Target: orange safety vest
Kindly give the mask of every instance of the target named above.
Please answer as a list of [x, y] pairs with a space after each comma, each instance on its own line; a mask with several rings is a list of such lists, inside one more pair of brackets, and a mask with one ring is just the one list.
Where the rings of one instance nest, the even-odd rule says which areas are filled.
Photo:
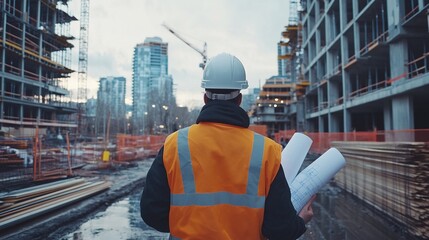
[[168, 179], [171, 196], [169, 219], [170, 234], [172, 239], [247, 239], [264, 239], [261, 230], [263, 221], [265, 200], [271, 184], [280, 168], [281, 146], [270, 139], [244, 128], [227, 124], [202, 122], [171, 134], [165, 141], [163, 159]]

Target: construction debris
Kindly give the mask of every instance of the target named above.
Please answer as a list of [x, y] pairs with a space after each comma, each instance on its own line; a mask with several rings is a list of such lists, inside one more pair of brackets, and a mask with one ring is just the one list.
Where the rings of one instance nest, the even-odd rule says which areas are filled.
[[353, 194], [378, 210], [384, 213], [403, 226], [403, 227], [409, 234], [428, 239], [429, 233], [429, 151], [427, 143], [423, 142], [332, 142], [332, 146], [337, 148], [345, 156], [347, 163], [345, 168], [335, 176], [335, 181], [340, 187]]

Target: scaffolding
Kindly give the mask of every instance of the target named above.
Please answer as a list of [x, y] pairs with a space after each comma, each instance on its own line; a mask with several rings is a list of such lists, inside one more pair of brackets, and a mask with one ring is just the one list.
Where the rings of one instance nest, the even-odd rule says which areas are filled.
[[[303, 23], [304, 79], [308, 79], [310, 83], [305, 94], [306, 113], [305, 120], [308, 131], [343, 131], [381, 129], [412, 128], [427, 128], [427, 121], [416, 120], [417, 116], [425, 118], [418, 110], [423, 109], [429, 99], [424, 93], [427, 84], [429, 65], [429, 53], [428, 14], [429, 2], [416, 0], [406, 1], [398, 5], [388, 1], [377, 0], [369, 1], [359, 1], [355, 4], [349, 1], [330, 0], [332, 1], [307, 1], [302, 12]], [[397, 113], [403, 111], [403, 106], [407, 106], [407, 114], [413, 115], [414, 120], [403, 121]], [[410, 104], [400, 106], [405, 100]], [[396, 14], [388, 14], [389, 10]]]
[[71, 61], [71, 49], [73, 45], [68, 41], [74, 39], [69, 33], [70, 22], [77, 19], [68, 14], [67, 1], [40, 1], [0, 1], [2, 15], [0, 22], [2, 29], [0, 36], [1, 55], [0, 60], [0, 93], [2, 97], [0, 108], [0, 123], [2, 127], [28, 127], [33, 128], [37, 126], [44, 127], [76, 127], [70, 116], [75, 110], [75, 105], [65, 100], [69, 90], [64, 88], [66, 79], [74, 71], [70, 69]]

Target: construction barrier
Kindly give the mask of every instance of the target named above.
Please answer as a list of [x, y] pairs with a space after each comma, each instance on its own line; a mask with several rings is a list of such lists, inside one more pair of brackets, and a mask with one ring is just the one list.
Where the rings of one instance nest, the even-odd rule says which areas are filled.
[[54, 179], [65, 178], [72, 175], [72, 170], [70, 150], [70, 143], [68, 134], [66, 134], [66, 139], [58, 138], [54, 138], [53, 140], [46, 138], [46, 136], [38, 134], [38, 129], [36, 129], [36, 133], [34, 138], [33, 153], [33, 181], [41, 181], [49, 179]]
[[137, 136], [121, 134], [117, 134], [116, 159], [118, 161], [123, 161], [136, 160], [155, 156], [164, 143], [165, 139], [168, 135], [147, 135]]
[[[120, 134], [116, 136], [116, 142], [107, 143], [101, 138], [96, 138], [82, 142], [72, 137], [68, 140], [62, 135], [64, 139], [49, 137], [45, 134], [37, 134], [26, 137], [0, 139], [0, 188], [8, 188], [25, 181], [42, 180], [66, 177], [72, 175], [74, 169], [87, 164], [98, 164], [109, 160], [124, 161], [139, 160], [155, 156], [163, 144], [167, 135], [150, 135], [136, 136]], [[333, 142], [337, 141], [370, 142], [429, 142], [429, 129], [418, 129], [414, 130], [378, 131], [341, 133], [303, 132], [313, 140], [310, 153], [321, 154], [331, 147]], [[286, 144], [296, 130], [288, 130], [275, 133], [273, 139], [279, 143]], [[266, 136], [266, 125], [252, 125], [248, 128]], [[108, 152], [109, 156], [102, 154]]]
[[14, 187], [16, 185], [22, 183], [26, 183], [33, 180], [33, 157], [32, 153], [33, 143], [33, 136], [29, 136], [27, 137], [16, 138], [14, 137], [3, 137], [0, 141], [0, 192], [7, 190]]
[[[310, 137], [313, 141], [310, 152], [318, 154], [321, 154], [330, 148], [332, 145], [331, 143], [335, 141], [347, 141], [382, 142], [429, 142], [429, 129], [411, 129], [407, 130], [401, 130], [379, 131], [357, 132], [358, 131], [348, 132], [302, 132]], [[274, 134], [274, 140], [281, 144], [282, 139], [286, 141], [292, 137], [296, 130], [286, 130], [284, 131], [280, 131]]]

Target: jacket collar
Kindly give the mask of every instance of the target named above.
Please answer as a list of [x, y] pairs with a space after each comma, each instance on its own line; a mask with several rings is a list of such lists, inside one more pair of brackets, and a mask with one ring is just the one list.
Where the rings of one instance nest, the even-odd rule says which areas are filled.
[[219, 100], [213, 100], [204, 105], [197, 119], [197, 124], [201, 122], [212, 122], [221, 123], [239, 126], [241, 127], [248, 128], [249, 124], [249, 118], [246, 112], [240, 107], [232, 102]]

